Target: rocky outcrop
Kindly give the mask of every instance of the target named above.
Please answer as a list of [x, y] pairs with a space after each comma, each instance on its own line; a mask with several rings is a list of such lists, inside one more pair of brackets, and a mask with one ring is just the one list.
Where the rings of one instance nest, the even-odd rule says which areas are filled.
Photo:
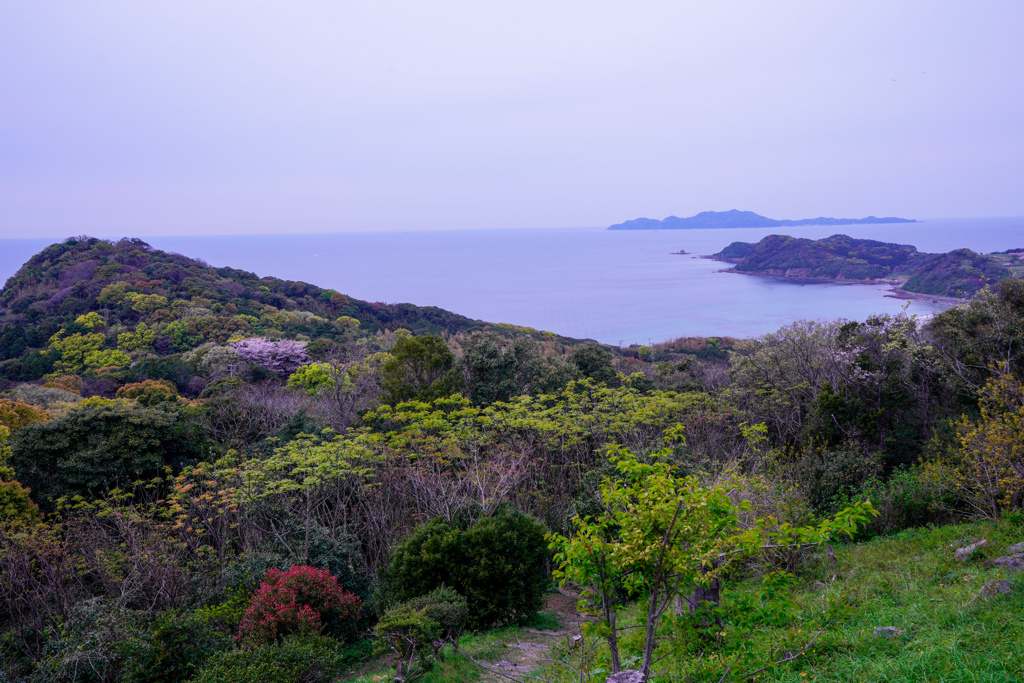
[[1019, 571], [1024, 569], [1024, 552], [1022, 552], [1007, 556], [998, 558], [993, 560], [993, 564], [1002, 568], [1014, 571]]
[[954, 556], [957, 561], [966, 561], [970, 559], [976, 551], [987, 546], [989, 541], [983, 539], [967, 546], [957, 549]]

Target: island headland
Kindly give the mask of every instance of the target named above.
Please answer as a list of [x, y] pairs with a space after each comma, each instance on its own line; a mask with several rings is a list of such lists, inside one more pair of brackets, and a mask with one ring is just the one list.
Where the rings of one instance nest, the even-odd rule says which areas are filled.
[[894, 217], [881, 217], [869, 216], [861, 219], [823, 217], [792, 220], [787, 219], [779, 220], [765, 217], [754, 212], [733, 209], [728, 211], [706, 211], [684, 218], [669, 216], [662, 220], [638, 218], [609, 226], [608, 230], [659, 230], [694, 229], [785, 227], [811, 225], [834, 226], [860, 224], [913, 223], [917, 220]]
[[970, 297], [985, 286], [996, 283], [1012, 274], [1024, 272], [1024, 248], [993, 254], [980, 254], [965, 248], [937, 254], [921, 252], [911, 245], [852, 238], [846, 235], [837, 234], [825, 239], [817, 240], [780, 235], [768, 235], [756, 243], [734, 242], [719, 252], [707, 257], [736, 264], [725, 272], [802, 281], [862, 283], [884, 283], [893, 285], [893, 295], [902, 298], [927, 298], [957, 300]]

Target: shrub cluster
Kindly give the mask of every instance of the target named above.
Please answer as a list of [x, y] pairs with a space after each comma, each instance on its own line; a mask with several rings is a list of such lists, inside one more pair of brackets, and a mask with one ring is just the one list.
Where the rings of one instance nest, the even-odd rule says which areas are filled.
[[329, 616], [345, 620], [353, 620], [359, 617], [362, 601], [355, 595], [343, 589], [328, 571], [306, 566], [295, 565], [285, 572], [275, 569], [269, 569], [262, 584], [253, 596], [252, 600], [242, 619], [237, 640], [247, 646], [262, 645], [278, 641], [286, 635], [318, 635], [324, 627], [324, 619]]
[[388, 572], [393, 597], [402, 601], [413, 600], [445, 585], [465, 596], [468, 606], [467, 625], [473, 629], [487, 628], [499, 624], [513, 623], [538, 612], [551, 581], [547, 568], [549, 557], [543, 524], [509, 506], [502, 506], [491, 516], [482, 518], [471, 524], [457, 524], [437, 518], [419, 527], [395, 550]]

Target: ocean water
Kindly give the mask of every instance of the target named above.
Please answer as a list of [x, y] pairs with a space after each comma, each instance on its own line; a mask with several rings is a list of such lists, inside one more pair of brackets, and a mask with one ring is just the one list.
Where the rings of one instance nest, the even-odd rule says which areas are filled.
[[[887, 296], [888, 287], [874, 285], [804, 284], [718, 272], [728, 265], [696, 256], [717, 252], [732, 241], [755, 241], [780, 229], [743, 229], [663, 231], [609, 231], [599, 228], [432, 231], [283, 235], [157, 237], [145, 238], [153, 247], [201, 258], [214, 266], [231, 266], [286, 279], [302, 280], [371, 301], [438, 306], [476, 319], [517, 324], [612, 344], [651, 343], [688, 335], [752, 336], [771, 331], [795, 319], [862, 319], [874, 313], [898, 313], [908, 302]], [[921, 251], [937, 252], [966, 247], [982, 253], [1024, 246], [1024, 218], [998, 219], [948, 219], [909, 224], [786, 228], [785, 234], [818, 239], [840, 232], [854, 236], [915, 245]], [[27, 258], [53, 240], [0, 240], [0, 281], [5, 281]], [[911, 301], [908, 311], [921, 315], [931, 315], [945, 306], [924, 301]], [[671, 254], [682, 249], [691, 255]]]

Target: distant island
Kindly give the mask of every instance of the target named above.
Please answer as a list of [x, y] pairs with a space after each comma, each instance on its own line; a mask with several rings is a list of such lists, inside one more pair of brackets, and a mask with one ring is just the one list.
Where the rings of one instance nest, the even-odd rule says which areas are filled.
[[783, 227], [809, 225], [818, 225], [831, 226], [861, 224], [911, 223], [917, 220], [894, 217], [881, 217], [869, 216], [861, 219], [823, 217], [793, 220], [780, 220], [768, 218], [753, 212], [733, 209], [728, 211], [705, 211], [686, 218], [670, 216], [662, 220], [639, 218], [610, 226], [607, 230], [664, 230], [687, 229], [742, 228]]
[[779, 235], [769, 235], [756, 243], [734, 242], [710, 258], [737, 264], [729, 271], [751, 275], [810, 281], [885, 282], [893, 285], [896, 296], [922, 295], [931, 297], [960, 298], [969, 297], [985, 286], [1024, 270], [1024, 250], [1015, 250], [994, 254], [982, 255], [968, 249], [959, 249], [939, 254], [919, 252], [914, 246], [861, 239], [839, 234], [821, 240], [815, 240]]

